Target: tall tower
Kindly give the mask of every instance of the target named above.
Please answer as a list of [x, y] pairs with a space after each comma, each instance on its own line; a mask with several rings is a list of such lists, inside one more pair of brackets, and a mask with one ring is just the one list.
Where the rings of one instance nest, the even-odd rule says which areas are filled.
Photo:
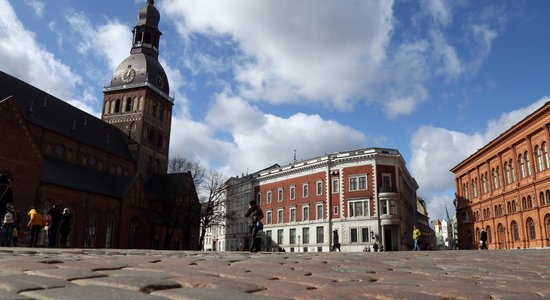
[[169, 95], [169, 85], [165, 71], [158, 60], [159, 50], [159, 41], [162, 34], [158, 28], [160, 17], [159, 11], [154, 7], [154, 0], [148, 0], [139, 11], [137, 24], [133, 30], [132, 48], [128, 57], [120, 63], [114, 72], [109, 86], [104, 88], [104, 101], [101, 119], [115, 126], [128, 135], [129, 146], [137, 162], [137, 170], [146, 177], [155, 173], [165, 174], [167, 170], [173, 100]]

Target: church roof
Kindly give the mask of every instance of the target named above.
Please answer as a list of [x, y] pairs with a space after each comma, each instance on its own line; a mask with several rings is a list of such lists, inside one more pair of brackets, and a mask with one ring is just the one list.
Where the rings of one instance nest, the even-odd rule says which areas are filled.
[[65, 187], [81, 191], [88, 192], [118, 198], [124, 198], [127, 194], [135, 181], [139, 175], [129, 176], [115, 175], [103, 172], [80, 165], [68, 162], [64, 160], [46, 156], [42, 175], [40, 179], [42, 183], [47, 183]]
[[122, 132], [117, 128], [92, 115], [85, 112], [23, 81], [1, 71], [0, 72], [0, 101], [12, 96], [19, 108], [23, 117], [29, 122], [75, 140], [79, 142], [129, 161], [133, 161], [132, 157], [127, 145], [126, 138]]

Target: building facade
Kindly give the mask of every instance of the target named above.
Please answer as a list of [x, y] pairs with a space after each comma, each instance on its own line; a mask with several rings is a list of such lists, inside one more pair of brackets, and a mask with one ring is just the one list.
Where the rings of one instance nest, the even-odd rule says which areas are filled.
[[336, 153], [262, 171], [255, 179], [254, 190], [255, 198], [264, 212], [264, 251], [315, 252], [330, 251], [337, 232], [342, 251], [350, 252], [365, 251], [367, 247], [372, 248], [376, 242], [388, 251], [411, 249], [412, 240], [406, 238], [407, 232], [412, 232], [412, 226], [416, 224], [416, 193], [418, 186], [415, 180], [411, 177], [399, 152], [392, 149], [371, 148]]
[[[152, 0], [148, 0], [140, 9], [130, 56], [114, 71], [110, 85], [104, 89], [103, 119], [99, 119], [6, 73], [0, 72], [0, 132], [3, 138], [0, 148], [0, 173], [10, 181], [10, 201], [20, 212], [23, 224], [28, 221], [27, 212], [32, 206], [43, 213], [54, 203], [70, 209], [74, 215], [72, 228], [69, 238], [69, 247], [151, 248], [168, 234], [171, 240], [163, 242], [164, 248], [197, 249], [199, 219], [188, 215], [190, 222], [186, 223], [163, 220], [170, 207], [185, 207], [192, 211], [198, 207], [198, 199], [190, 173], [166, 175], [173, 99], [169, 97], [168, 80], [158, 60], [158, 49], [160, 34], [158, 27], [160, 16]], [[29, 232], [21, 229], [20, 240], [24, 246], [29, 237]], [[5, 205], [4, 198], [0, 202]]]
[[456, 197], [455, 202], [457, 213], [459, 248], [464, 249], [479, 249], [480, 231], [483, 227], [487, 232], [489, 249], [501, 249], [534, 248], [550, 246], [550, 158], [548, 154], [550, 139], [550, 103], [545, 104], [450, 170], [455, 174], [456, 188]]

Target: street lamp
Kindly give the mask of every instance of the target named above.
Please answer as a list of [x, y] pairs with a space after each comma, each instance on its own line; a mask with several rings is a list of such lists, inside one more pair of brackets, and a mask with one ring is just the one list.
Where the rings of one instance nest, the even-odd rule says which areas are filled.
[[298, 250], [297, 248], [298, 251], [296, 252], [300, 252], [300, 245], [301, 237], [302, 236], [298, 235]]

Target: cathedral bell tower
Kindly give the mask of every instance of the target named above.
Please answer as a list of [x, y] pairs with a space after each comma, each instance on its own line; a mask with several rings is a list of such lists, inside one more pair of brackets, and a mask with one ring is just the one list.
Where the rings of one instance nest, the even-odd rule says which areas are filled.
[[147, 178], [152, 174], [165, 174], [167, 170], [173, 100], [169, 95], [169, 85], [165, 71], [158, 60], [159, 50], [159, 41], [162, 34], [158, 28], [160, 14], [154, 5], [154, 0], [148, 0], [139, 11], [137, 24], [133, 30], [132, 48], [128, 57], [120, 63], [114, 72], [109, 86], [104, 87], [104, 100], [102, 114], [103, 120], [117, 127], [128, 136], [128, 145], [136, 160], [138, 171]]

